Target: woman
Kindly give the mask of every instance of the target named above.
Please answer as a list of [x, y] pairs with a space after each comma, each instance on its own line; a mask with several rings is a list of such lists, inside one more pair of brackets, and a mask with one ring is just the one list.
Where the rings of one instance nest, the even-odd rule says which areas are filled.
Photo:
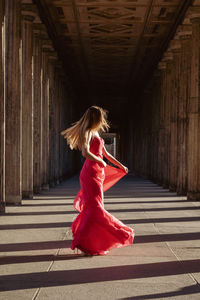
[[[127, 173], [128, 169], [117, 160], [109, 153], [105, 149], [103, 140], [99, 135], [99, 131], [105, 131], [109, 128], [106, 111], [101, 108], [96, 106], [91, 106], [84, 114], [80, 120], [71, 127], [61, 132], [66, 139], [71, 149], [78, 149], [82, 151], [82, 155], [86, 158], [80, 174], [80, 182], [81, 188], [74, 201], [75, 209], [80, 212], [73, 223], [71, 227], [73, 238], [71, 249], [79, 249], [85, 253], [90, 255], [107, 254], [109, 250], [115, 247], [120, 247], [129, 245], [133, 242], [134, 236], [134, 230], [128, 227], [105, 210], [103, 199], [104, 197], [103, 192], [109, 188]], [[103, 159], [103, 155], [112, 163], [120, 168], [115, 168], [107, 165]]]

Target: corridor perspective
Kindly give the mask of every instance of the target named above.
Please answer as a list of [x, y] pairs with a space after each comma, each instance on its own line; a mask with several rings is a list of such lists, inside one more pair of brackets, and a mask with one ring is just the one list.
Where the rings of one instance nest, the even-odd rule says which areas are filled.
[[[0, 195], [0, 258], [2, 265], [0, 269], [0, 299], [64, 299], [200, 299], [200, 122], [200, 0], [0, 0]], [[134, 243], [129, 247], [113, 250], [105, 257], [85, 257], [75, 255], [70, 249], [71, 235], [70, 227], [76, 215], [73, 205], [73, 200], [79, 188], [78, 178], [84, 159], [78, 150], [70, 150], [61, 132], [79, 119], [90, 105], [97, 105], [107, 110], [111, 126], [109, 132], [102, 135], [107, 149], [129, 169], [129, 173], [106, 194], [105, 202], [108, 210], [135, 230], [136, 235]]]

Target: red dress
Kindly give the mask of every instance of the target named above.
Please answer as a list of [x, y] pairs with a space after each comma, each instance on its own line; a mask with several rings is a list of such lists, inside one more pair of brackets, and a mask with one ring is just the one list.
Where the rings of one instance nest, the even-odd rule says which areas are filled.
[[[99, 254], [103, 255], [107, 254], [110, 249], [131, 245], [134, 238], [134, 230], [124, 224], [104, 209], [104, 196], [103, 192], [109, 188], [125, 175], [126, 175], [126, 172], [120, 169], [112, 167], [107, 165], [105, 168], [99, 163], [86, 159], [80, 174], [80, 180], [81, 188], [74, 201], [74, 208], [80, 212], [74, 221], [71, 227], [73, 238], [71, 249], [77, 248], [88, 254], [93, 255]], [[91, 140], [90, 147], [90, 151], [97, 156], [103, 158], [102, 151], [104, 143], [103, 139], [96, 136]]]

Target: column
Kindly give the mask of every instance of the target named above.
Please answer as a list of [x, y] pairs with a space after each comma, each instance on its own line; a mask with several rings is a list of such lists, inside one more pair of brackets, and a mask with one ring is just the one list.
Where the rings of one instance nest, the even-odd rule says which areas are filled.
[[[66, 99], [65, 98], [65, 92], [64, 94], [65, 87], [67, 84], [65, 74], [63, 69], [61, 66], [60, 75], [60, 111], [59, 115], [60, 121], [59, 128], [59, 133], [64, 129], [63, 122], [65, 115], [65, 102], [68, 100]], [[64, 166], [65, 168], [64, 159], [64, 143], [65, 141], [62, 135], [60, 133], [59, 135], [60, 142], [60, 146], [59, 167], [59, 181], [62, 182], [64, 173]]]
[[20, 79], [21, 67], [20, 69], [21, 61], [20, 41], [21, 27], [20, 19], [21, 15], [21, 0], [7, 0], [5, 3], [5, 24], [6, 44], [5, 63], [6, 67], [5, 72], [5, 89], [6, 111], [6, 138], [5, 159], [6, 163], [5, 168], [5, 187], [6, 203], [21, 204], [22, 194], [21, 181], [22, 165], [21, 167], [22, 159], [22, 149], [21, 138], [22, 127], [21, 92], [21, 84]]
[[181, 63], [180, 68], [181, 66], [180, 73], [180, 92], [178, 110], [178, 157], [179, 165], [178, 163], [177, 186], [177, 195], [186, 195], [188, 187], [188, 163], [187, 159], [188, 151], [188, 109], [188, 100], [190, 96], [189, 94], [190, 88], [189, 90], [190, 85], [191, 67], [191, 36], [192, 30], [188, 31], [180, 31], [179, 34], [181, 45]]
[[48, 68], [48, 60], [49, 42], [48, 36], [45, 28], [42, 33], [42, 75], [41, 79], [42, 87], [42, 119], [42, 159], [41, 163], [42, 171], [42, 189], [44, 190], [48, 190], [49, 188], [49, 89]]
[[55, 184], [59, 184], [60, 183], [59, 179], [60, 175], [59, 170], [59, 160], [60, 142], [60, 124], [59, 126], [60, 121], [59, 117], [60, 105], [60, 78], [59, 71], [60, 73], [60, 69], [59, 65], [60, 63], [59, 61], [56, 65], [55, 72], [55, 86], [56, 84], [55, 91], [55, 124], [54, 122], [55, 130]]
[[153, 142], [152, 149], [153, 147], [152, 160], [152, 172], [151, 177], [154, 182], [158, 182], [158, 168], [159, 164], [158, 157], [158, 151], [159, 131], [160, 111], [160, 92], [161, 78], [161, 74], [160, 70], [156, 69], [154, 73], [154, 94], [152, 100], [152, 113], [153, 111], [152, 120], [152, 124], [153, 122], [152, 129], [152, 136]]
[[22, 129], [23, 127], [22, 134], [22, 198], [33, 198], [33, 101], [32, 88], [33, 84], [32, 67], [33, 45], [33, 23], [34, 17], [33, 6], [29, 4], [23, 4], [22, 7]]
[[55, 92], [55, 67], [57, 59], [57, 55], [56, 52], [52, 52], [50, 56], [49, 57], [49, 64], [48, 68], [49, 72], [49, 138], [50, 136], [49, 143], [49, 183], [52, 188], [55, 184], [55, 158], [56, 154], [55, 150], [56, 146], [55, 131], [55, 124], [54, 126], [55, 120], [55, 107], [56, 103]]
[[0, 87], [1, 85], [0, 92], [0, 144], [0, 213], [5, 212], [5, 107], [4, 86], [4, 49], [5, 37], [4, 33], [5, 29], [4, 18], [4, 12], [5, 14], [4, 5], [5, 5], [4, 1], [0, 1], [0, 54]]
[[165, 60], [167, 65], [166, 72], [166, 88], [165, 93], [166, 95], [164, 108], [165, 106], [164, 119], [165, 134], [164, 158], [164, 162], [163, 169], [164, 167], [163, 187], [165, 188], [169, 188], [169, 177], [170, 163], [169, 165], [170, 159], [170, 134], [171, 136], [170, 127], [170, 120], [171, 108], [170, 104], [173, 92], [172, 91], [173, 88], [172, 83], [173, 72], [172, 71], [173, 64], [172, 62], [173, 58], [172, 53], [170, 50], [165, 53], [164, 62]]
[[199, 116], [199, 99], [200, 95], [199, 86], [199, 79], [200, 57], [200, 16], [191, 16], [192, 30], [191, 53], [191, 80], [190, 97], [188, 105], [188, 193], [187, 191], [188, 200], [195, 200], [200, 199], [200, 182], [199, 184], [200, 177], [200, 173], [199, 169], [200, 167], [199, 163], [200, 159], [199, 153], [200, 149], [199, 142], [200, 138], [199, 121], [200, 123]]
[[159, 132], [159, 136], [158, 155], [158, 184], [162, 185], [163, 184], [163, 180], [164, 174], [163, 176], [164, 166], [164, 162], [165, 164], [164, 157], [165, 135], [164, 122], [164, 114], [165, 110], [164, 108], [165, 98], [164, 94], [166, 90], [166, 62], [162, 61], [161, 60], [158, 67], [161, 72], [161, 88], [160, 107], [160, 113]]
[[173, 54], [173, 71], [172, 69], [173, 75], [171, 99], [170, 107], [171, 105], [170, 126], [171, 135], [170, 138], [170, 159], [169, 163], [170, 167], [169, 172], [169, 187], [170, 191], [176, 191], [177, 187], [177, 162], [178, 154], [177, 156], [178, 140], [178, 126], [177, 122], [178, 102], [179, 98], [180, 76], [180, 49], [181, 45], [179, 40], [172, 40], [170, 46], [170, 48]]
[[33, 190], [35, 194], [40, 193], [41, 189], [42, 181], [41, 172], [42, 150], [42, 106], [41, 81], [42, 59], [42, 48], [41, 31], [41, 27], [40, 29], [41, 24], [35, 23], [34, 26], [33, 52], [33, 105], [34, 105], [33, 109], [34, 113], [33, 120], [34, 125], [33, 132]]

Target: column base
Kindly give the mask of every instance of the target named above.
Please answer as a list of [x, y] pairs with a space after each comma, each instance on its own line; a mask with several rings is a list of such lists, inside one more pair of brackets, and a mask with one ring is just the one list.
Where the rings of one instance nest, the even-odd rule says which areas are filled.
[[187, 196], [187, 191], [183, 190], [178, 190], [176, 191], [178, 196]]
[[163, 186], [163, 182], [158, 179], [157, 182], [158, 187], [159, 186]]
[[42, 186], [42, 190], [49, 190], [49, 184], [43, 184]]
[[153, 177], [152, 181], [156, 184], [160, 183], [159, 182], [158, 178]]
[[39, 186], [35, 186], [33, 189], [34, 194], [40, 194], [41, 192], [41, 187]]
[[163, 183], [162, 185], [163, 189], [169, 189], [169, 184], [167, 183]]
[[0, 206], [0, 214], [4, 214], [5, 212], [5, 203], [1, 203]]
[[55, 187], [55, 182], [53, 181], [51, 181], [49, 185], [51, 187]]
[[29, 199], [33, 199], [33, 192], [31, 191], [22, 191], [22, 199], [28, 198]]
[[200, 201], [200, 192], [187, 192], [187, 200], [194, 201]]
[[170, 186], [169, 184], [169, 190], [172, 192], [176, 192], [177, 189], [175, 185], [171, 184]]
[[9, 205], [21, 205], [22, 203], [21, 204], [22, 198], [22, 196], [8, 195], [6, 195], [6, 206]]

